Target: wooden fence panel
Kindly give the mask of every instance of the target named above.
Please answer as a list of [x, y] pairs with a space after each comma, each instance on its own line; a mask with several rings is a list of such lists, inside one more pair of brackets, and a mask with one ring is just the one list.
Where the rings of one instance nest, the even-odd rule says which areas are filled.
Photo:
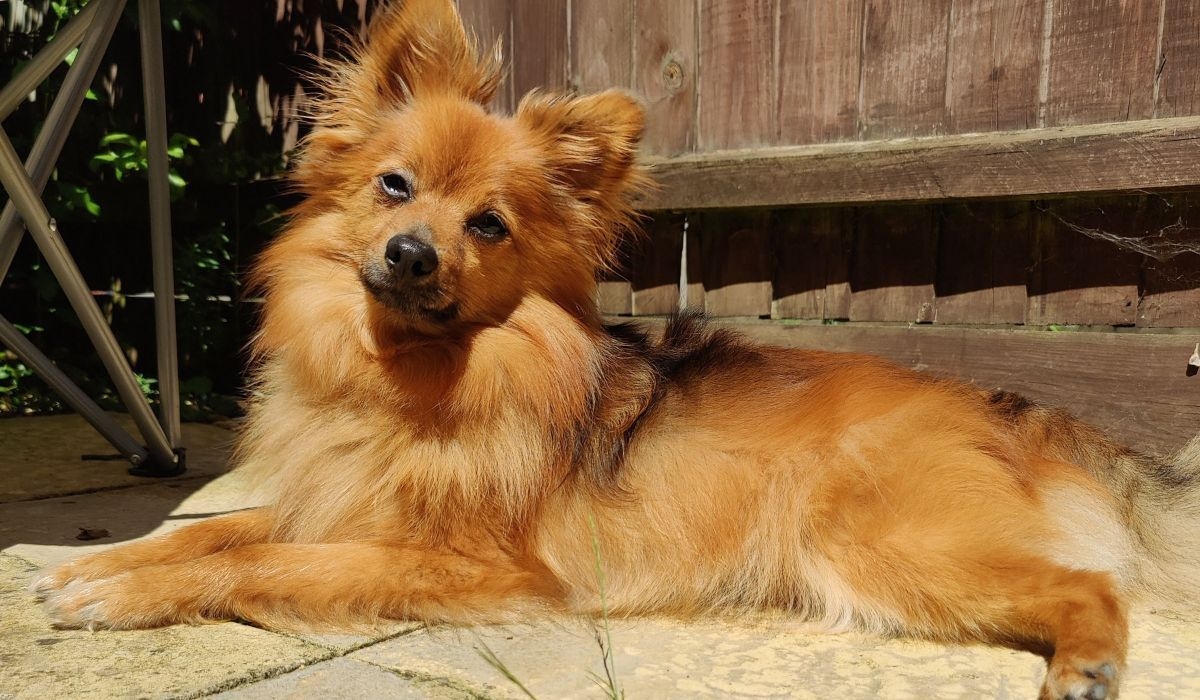
[[953, 133], [1023, 129], [1037, 126], [1043, 21], [1045, 0], [958, 0], [951, 7], [946, 94], [946, 128]]
[[679, 309], [681, 268], [686, 219], [686, 215], [675, 213], [662, 213], [646, 224], [646, 233], [639, 245], [635, 246], [632, 264], [632, 314], [637, 315], [660, 315], [673, 313]]
[[567, 0], [541, 0], [537, 2], [522, 2], [515, 5], [512, 28], [512, 76], [515, 104], [529, 91], [538, 88], [553, 90], [565, 88], [567, 84], [568, 72], [567, 36], [569, 31], [567, 5]]
[[655, 2], [635, 2], [634, 29], [634, 87], [646, 101], [646, 129], [642, 145], [649, 154], [673, 155], [692, 150], [696, 142], [695, 126], [697, 78], [699, 68], [696, 39], [698, 19], [694, 0], [655, 0]]
[[570, 86], [583, 93], [598, 92], [608, 88], [632, 86], [633, 34], [632, 4], [628, 1], [614, 2], [610, 0], [571, 0]]
[[700, 19], [700, 58], [698, 130], [700, 148], [705, 150], [765, 145], [775, 142], [777, 107], [774, 33], [777, 0], [711, 0], [704, 4]]
[[[768, 316], [771, 311], [771, 259], [772, 239], [770, 211], [732, 211], [728, 212], [712, 212], [692, 217], [689, 229], [699, 232], [699, 250], [701, 279], [703, 286], [703, 310], [712, 316]], [[689, 304], [693, 303], [689, 290]]]
[[1138, 327], [1200, 327], [1200, 195], [1147, 196], [1138, 233], [1143, 242], [1153, 246], [1142, 258], [1142, 276], [1136, 323]]
[[[503, 51], [506, 64], [511, 66], [515, 49], [512, 32], [513, 16], [513, 0], [456, 0], [465, 26], [477, 39], [481, 46], [490, 49], [499, 40]], [[492, 106], [498, 113], [509, 113], [514, 109], [515, 104], [511, 70], [506, 72], [505, 77], [498, 90]]]
[[932, 322], [934, 315], [934, 288], [937, 242], [937, 225], [934, 208], [926, 205], [900, 207], [894, 206], [866, 207], [858, 212], [850, 271], [849, 319], [853, 321]]
[[1092, 234], [1128, 235], [1136, 231], [1140, 220], [1141, 201], [1137, 198], [1123, 198], [1105, 202], [1092, 199], [1071, 200], [1035, 207], [1035, 253], [1027, 318], [1031, 325], [1058, 324], [1132, 326], [1136, 318], [1141, 259], [1139, 255]]
[[1186, 116], [1200, 113], [1200, 0], [1171, 0], [1165, 3], [1160, 50], [1155, 68], [1156, 103], [1154, 109], [1154, 117]]
[[861, 112], [861, 137], [880, 138], [929, 134], [943, 131], [945, 122], [945, 92], [947, 69], [947, 30], [951, 0], [926, 0], [922, 2], [896, 2], [889, 0], [866, 0]]
[[835, 319], [847, 317], [849, 296], [848, 269], [855, 213], [852, 209], [814, 208], [777, 212], [772, 225], [775, 231], [772, 318], [805, 319]]
[[1144, 119], [1153, 116], [1153, 93], [1161, 2], [1119, 0], [1099, 0], [1090, 2], [1054, 2], [1051, 32], [1051, 51], [1045, 125], [1061, 125]]
[[779, 38], [779, 142], [788, 144], [838, 141], [856, 137], [858, 128], [858, 103], [862, 61], [863, 0], [827, 0], [823, 2], [781, 2]]
[[1024, 324], [1027, 306], [1027, 286], [1032, 260], [1030, 203], [1026, 202], [946, 204], [941, 209], [936, 290], [936, 324]]

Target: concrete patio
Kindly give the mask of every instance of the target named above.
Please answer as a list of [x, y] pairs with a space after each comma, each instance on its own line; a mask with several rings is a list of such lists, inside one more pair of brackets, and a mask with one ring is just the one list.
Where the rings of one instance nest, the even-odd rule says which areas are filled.
[[[527, 626], [456, 629], [398, 625], [369, 636], [279, 634], [236, 623], [135, 632], [54, 631], [26, 588], [35, 570], [72, 557], [248, 505], [237, 475], [225, 472], [232, 432], [209, 425], [186, 425], [190, 469], [184, 477], [159, 481], [127, 476], [123, 462], [80, 461], [80, 454], [113, 451], [76, 416], [0, 420], [0, 698], [141, 697], [303, 698], [315, 697], [484, 698], [525, 697], [522, 691], [482, 658], [480, 651], [488, 648], [539, 698], [604, 697], [591, 674], [604, 674], [592, 623], [569, 619]], [[616, 621], [612, 629], [617, 680], [628, 698], [737, 697], [846, 698], [1032, 698], [1045, 668], [1042, 659], [1026, 653], [982, 647], [955, 647], [853, 634], [815, 635], [793, 620], [765, 619], [682, 622], [654, 619]], [[1200, 622], [1163, 611], [1136, 613], [1123, 698], [1200, 697]], [[108, 530], [109, 537], [87, 542], [75, 539], [80, 528]]]

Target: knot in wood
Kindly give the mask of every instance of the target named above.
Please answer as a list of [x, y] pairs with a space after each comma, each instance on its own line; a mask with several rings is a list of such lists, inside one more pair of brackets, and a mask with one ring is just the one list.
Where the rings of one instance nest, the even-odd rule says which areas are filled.
[[664, 63], [662, 69], [662, 77], [664, 86], [668, 91], [675, 92], [682, 88], [684, 79], [684, 71], [683, 67], [679, 62], [672, 58], [668, 58]]

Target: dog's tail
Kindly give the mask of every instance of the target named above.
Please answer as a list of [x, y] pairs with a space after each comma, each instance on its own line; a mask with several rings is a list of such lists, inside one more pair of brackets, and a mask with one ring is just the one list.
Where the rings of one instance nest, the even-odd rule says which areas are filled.
[[1165, 461], [1126, 451], [1117, 458], [1125, 464], [1114, 465], [1122, 483], [1109, 485], [1124, 487], [1115, 494], [1127, 497], [1129, 509], [1129, 526], [1139, 551], [1138, 587], [1149, 599], [1193, 608], [1200, 604], [1195, 598], [1200, 588], [1200, 434], [1172, 458]]

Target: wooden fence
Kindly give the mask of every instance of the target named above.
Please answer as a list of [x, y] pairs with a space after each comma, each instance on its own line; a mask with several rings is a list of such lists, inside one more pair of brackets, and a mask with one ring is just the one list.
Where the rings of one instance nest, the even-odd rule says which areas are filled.
[[1187, 363], [1200, 334], [1200, 2], [1193, 0], [930, 0], [915, 3], [881, 0], [458, 0], [466, 22], [482, 38], [509, 46], [510, 74], [496, 108], [507, 112], [534, 86], [590, 91], [619, 86], [641, 96], [649, 114], [644, 150], [663, 188], [645, 201], [647, 237], [627, 250], [624, 268], [602, 286], [601, 304], [610, 315], [642, 317], [647, 324], [684, 306], [698, 308], [768, 342], [875, 352], [915, 367], [1018, 391], [1064, 406], [1144, 449], [1173, 450], [1200, 430], [1200, 379]]

